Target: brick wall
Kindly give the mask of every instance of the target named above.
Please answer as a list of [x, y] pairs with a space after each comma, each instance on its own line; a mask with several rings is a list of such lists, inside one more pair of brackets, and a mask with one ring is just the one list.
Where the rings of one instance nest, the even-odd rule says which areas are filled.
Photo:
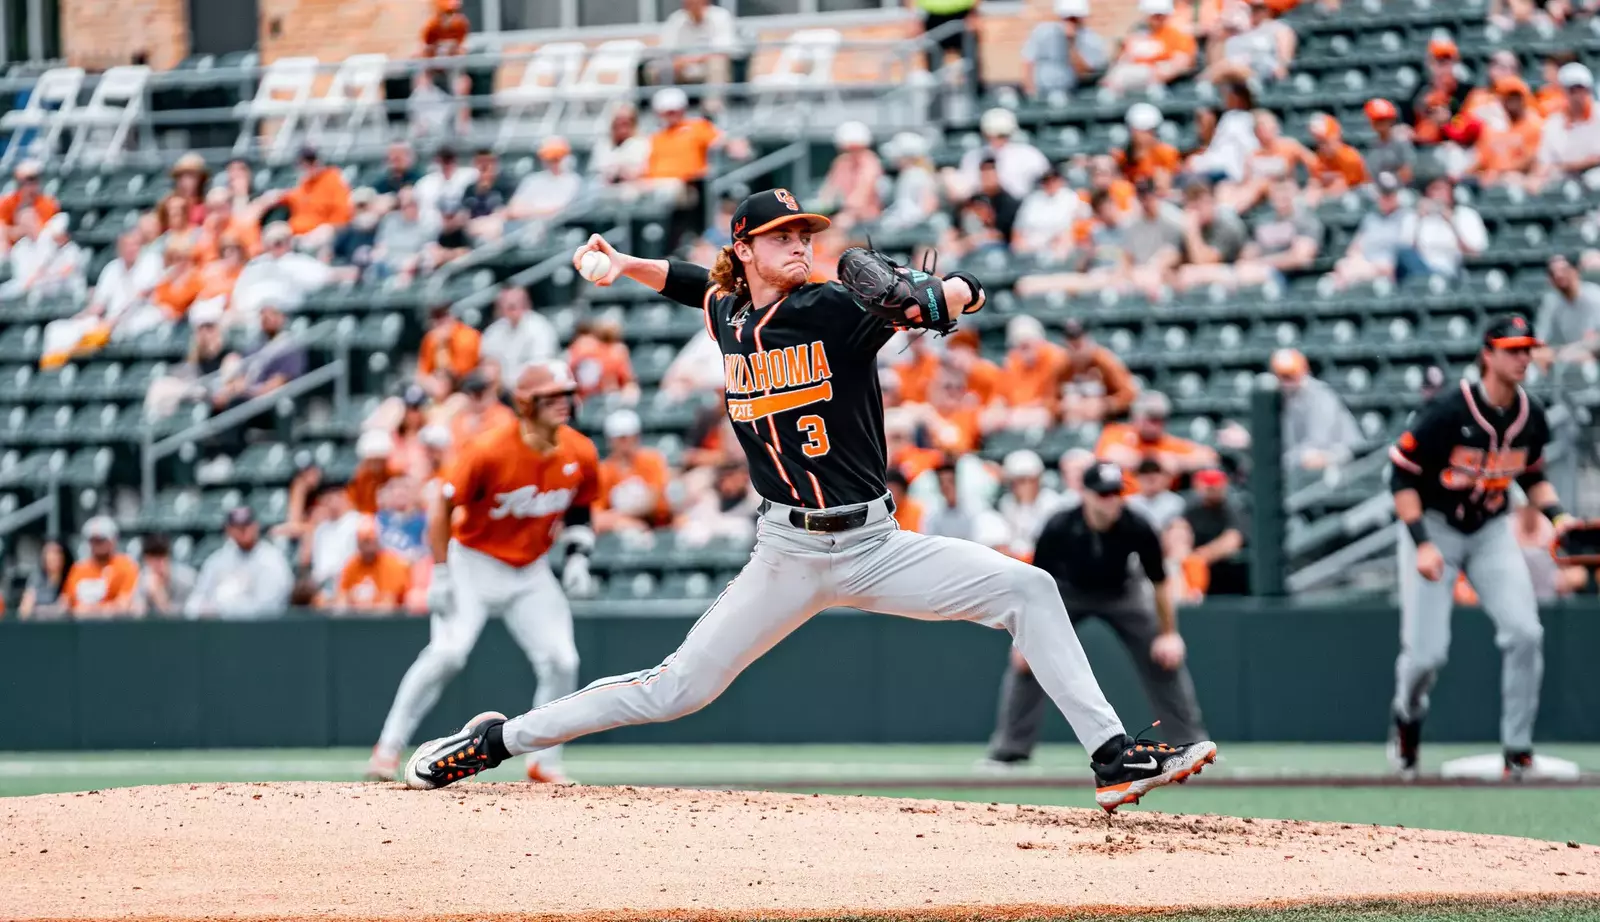
[[189, 40], [186, 0], [61, 0], [60, 9], [63, 53], [72, 64], [89, 68], [100, 68], [129, 63], [135, 52], [146, 51], [153, 67], [171, 68], [187, 55]]
[[410, 57], [418, 52], [421, 31], [431, 12], [432, 4], [426, 0], [260, 0], [262, 28], [259, 46], [264, 63], [281, 57], [310, 55], [329, 63], [352, 54], [383, 53], [393, 57]]

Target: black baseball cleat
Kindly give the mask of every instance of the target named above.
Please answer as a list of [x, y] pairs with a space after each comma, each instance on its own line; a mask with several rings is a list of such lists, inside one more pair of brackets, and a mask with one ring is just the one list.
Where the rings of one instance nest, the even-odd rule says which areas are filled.
[[1408, 780], [1414, 779], [1418, 776], [1421, 721], [1407, 721], [1395, 715], [1388, 740], [1387, 754], [1392, 767], [1404, 778]]
[[1124, 738], [1124, 744], [1113, 760], [1105, 763], [1091, 763], [1097, 779], [1096, 802], [1110, 814], [1122, 805], [1139, 803], [1140, 798], [1153, 789], [1173, 783], [1182, 783], [1192, 775], [1200, 774], [1204, 766], [1215, 761], [1217, 754], [1217, 744], [1208, 740], [1173, 746], [1162, 742], [1144, 739], [1142, 731], [1138, 738]]
[[403, 779], [408, 787], [419, 790], [439, 788], [495, 767], [503, 761], [492, 757], [486, 744], [486, 736], [490, 728], [505, 722], [505, 715], [495, 711], [486, 711], [474, 717], [456, 734], [426, 742], [418, 747], [405, 767]]
[[1504, 754], [1504, 779], [1511, 781], [1521, 781], [1533, 768], [1533, 754], [1531, 750], [1506, 750]]

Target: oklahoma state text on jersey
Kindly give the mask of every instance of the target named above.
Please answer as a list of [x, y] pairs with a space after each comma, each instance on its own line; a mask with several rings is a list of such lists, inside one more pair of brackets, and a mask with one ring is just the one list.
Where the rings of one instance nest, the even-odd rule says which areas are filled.
[[522, 439], [518, 423], [487, 431], [464, 444], [447, 472], [443, 494], [464, 511], [454, 524], [453, 535], [462, 545], [520, 568], [542, 557], [551, 546], [557, 526], [568, 507], [593, 504], [597, 494], [598, 452], [590, 439], [566, 425], [557, 430], [556, 447], [547, 453], [536, 452]]
[[1454, 528], [1465, 533], [1474, 532], [1508, 508], [1507, 491], [1514, 480], [1526, 490], [1544, 480], [1541, 455], [1550, 435], [1540, 402], [1518, 388], [1516, 399], [1503, 410], [1490, 404], [1479, 387], [1462, 380], [1457, 388], [1444, 387], [1419, 411], [1409, 428], [1390, 449], [1394, 489], [1417, 489], [1424, 509], [1442, 513]]
[[865, 503], [885, 495], [886, 453], [875, 355], [894, 333], [885, 322], [859, 308], [845, 289], [835, 283], [805, 284], [770, 305], [756, 306], [712, 288], [706, 268], [671, 260], [664, 295], [685, 305], [704, 309], [707, 333], [718, 342], [724, 357], [728, 413], [747, 458], [753, 485], [764, 499], [809, 509]]

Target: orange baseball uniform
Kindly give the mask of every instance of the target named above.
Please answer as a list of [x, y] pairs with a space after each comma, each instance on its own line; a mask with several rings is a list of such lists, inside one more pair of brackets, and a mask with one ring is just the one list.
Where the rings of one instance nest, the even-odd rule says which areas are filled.
[[534, 450], [522, 439], [520, 423], [488, 431], [464, 445], [446, 474], [445, 497], [464, 511], [453, 527], [454, 538], [464, 546], [514, 567], [525, 567], [542, 557], [551, 547], [558, 526], [569, 507], [594, 504], [598, 494], [598, 453], [592, 441], [567, 425], [557, 430], [556, 446], [546, 453]]

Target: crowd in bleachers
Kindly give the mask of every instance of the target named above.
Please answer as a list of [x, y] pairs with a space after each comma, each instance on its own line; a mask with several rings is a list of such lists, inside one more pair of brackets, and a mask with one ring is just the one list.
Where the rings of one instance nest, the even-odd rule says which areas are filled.
[[[806, 202], [834, 219], [817, 243], [817, 280], [826, 279], [843, 247], [875, 234], [976, 268], [1021, 266], [1010, 293], [1024, 305], [1269, 296], [1306, 282], [1323, 297], [1378, 285], [1457, 283], [1493, 243], [1478, 202], [1496, 196], [1515, 201], [1600, 182], [1600, 126], [1591, 71], [1567, 50], [1534, 61], [1500, 49], [1478, 71], [1443, 32], [1413, 50], [1421, 76], [1293, 121], [1261, 102], [1296, 76], [1295, 0], [1139, 0], [1140, 20], [1127, 36], [1100, 35], [1088, 26], [1089, 0], [1059, 0], [1022, 46], [1021, 103], [983, 110], [973, 142], [945, 161], [925, 131], [882, 136], [860, 120], [837, 125], [833, 163]], [[728, 103], [713, 92], [693, 106], [678, 84], [723, 82], [735, 41], [731, 16], [701, 0], [686, 0], [668, 22], [663, 45], [695, 51], [653, 60], [648, 115], [619, 104], [585, 158], [554, 132], [537, 139], [537, 168], [508, 171], [495, 150], [460, 151], [447, 139], [469, 135], [468, 84], [446, 64], [418, 74], [406, 112], [408, 137], [389, 146], [383, 169], [355, 183], [311, 146], [299, 151], [295, 186], [266, 189], [243, 158], [213, 176], [198, 155], [175, 162], [170, 193], [120, 237], [96, 276], [31, 160], [19, 164], [0, 213], [11, 270], [6, 292], [81, 291], [84, 310], [45, 329], [42, 366], [51, 369], [162, 325], [186, 328], [193, 341], [186, 361], [149, 386], [146, 411], [157, 417], [198, 398], [219, 412], [268, 394], [307, 371], [306, 348], [284, 329], [305, 298], [335, 283], [406, 287], [499, 240], [540, 241], [580, 201], [654, 199], [668, 205], [667, 249], [707, 264], [728, 240], [729, 200], [706, 223], [707, 180], [718, 160], [750, 158], [752, 145], [717, 126]], [[650, 390], [640, 385], [623, 325], [610, 314], [580, 314], [568, 340], [525, 288], [505, 287], [481, 333], [442, 302], [431, 305], [415, 365], [362, 424], [356, 470], [345, 480], [310, 457], [298, 460], [282, 522], [263, 532], [249, 506], [227, 512], [227, 543], [196, 572], [173, 560], [165, 535], [144, 536], [139, 566], [118, 553], [116, 523], [97, 517], [83, 533], [91, 553], [72, 564], [67, 542], [46, 545], [23, 607], [36, 613], [63, 607], [78, 615], [160, 612], [239, 616], [296, 606], [422, 612], [431, 565], [422, 532], [427, 495], [455, 445], [511, 418], [502, 391], [523, 365], [560, 356], [572, 365], [582, 399], [606, 407], [597, 530], [628, 546], [669, 528], [679, 548], [751, 537], [756, 498], [720, 402], [721, 363], [710, 339], [691, 337]], [[1174, 400], [1128, 367], [1129, 338], [1081, 313], [1013, 311], [1003, 322], [1003, 353], [975, 327], [945, 338], [901, 334], [880, 356], [891, 480], [901, 527], [977, 540], [1026, 559], [1043, 518], [1073, 502], [1082, 471], [1097, 456], [1124, 465], [1130, 506], [1159, 525], [1185, 601], [1248, 590], [1247, 432], [1235, 416], [1205, 433], [1170, 431]], [[1270, 340], [1270, 360], [1255, 367], [1282, 383], [1286, 469], [1320, 473], [1371, 447], [1377, 435], [1292, 342]], [[1600, 267], [1600, 251], [1579, 246], [1550, 260], [1538, 325], [1541, 366], [1592, 364], [1600, 347], [1600, 287], [1580, 274]], [[1136, 94], [1101, 140], [1062, 153], [1029, 110]], [[1515, 3], [1489, 11], [1501, 28], [1585, 21], [1597, 3]], [[702, 407], [671, 455], [647, 441], [647, 397]], [[458, 54], [465, 32], [458, 1], [445, 0], [422, 37], [427, 57]], [[1160, 99], [1184, 86], [1204, 102], [1189, 116], [1164, 113]], [[233, 457], [254, 438], [246, 428], [206, 443], [209, 455]], [[1589, 585], [1581, 572], [1552, 575], [1551, 593]], [[1064, 451], [1034, 451], [1042, 432], [1069, 434]], [[1525, 546], [1549, 542], [1529, 524]]]

